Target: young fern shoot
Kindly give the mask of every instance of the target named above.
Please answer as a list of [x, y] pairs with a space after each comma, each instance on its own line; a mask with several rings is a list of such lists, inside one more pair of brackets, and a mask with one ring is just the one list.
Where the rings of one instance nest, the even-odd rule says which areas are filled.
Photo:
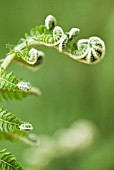
[[25, 33], [25, 38], [21, 38], [16, 46], [12, 49], [10, 49], [10, 51], [8, 55], [1, 65], [1, 67], [5, 69], [5, 71], [10, 64], [13, 60], [19, 61], [18, 62], [30, 67], [34, 65], [34, 67], [39, 66], [44, 56], [44, 53], [33, 48], [34, 46], [41, 45], [47, 46], [52, 48], [56, 48], [60, 52], [65, 54], [74, 59], [87, 64], [94, 64], [98, 62], [104, 57], [105, 53], [105, 46], [104, 41], [100, 39], [101, 38], [95, 36], [91, 37], [88, 39], [83, 39], [79, 40], [76, 44], [76, 39], [78, 35], [80, 32], [79, 28], [73, 28], [68, 32], [64, 33], [63, 29], [61, 27], [57, 26], [56, 25], [56, 18], [51, 15], [50, 15], [46, 17], [45, 21], [45, 25], [36, 26], [36, 27], [31, 29], [29, 34]]
[[[37, 26], [31, 29], [29, 34], [26, 33], [24, 38], [20, 39], [18, 44], [14, 46], [14, 48], [10, 50], [8, 54], [6, 55], [5, 59], [0, 59], [0, 102], [4, 98], [5, 100], [12, 99], [18, 99], [20, 100], [29, 95], [35, 95], [37, 96], [41, 94], [40, 90], [38, 88], [34, 87], [27, 81], [22, 78], [18, 78], [12, 74], [14, 72], [7, 73], [7, 69], [13, 61], [15, 61], [25, 67], [32, 70], [37, 70], [41, 64], [45, 55], [44, 52], [38, 50], [34, 47], [38, 45], [43, 45], [49, 47], [57, 49], [61, 53], [68, 55], [69, 57], [81, 62], [88, 64], [94, 64], [99, 62], [104, 57], [105, 53], [105, 45], [103, 41], [98, 37], [94, 36], [87, 39], [82, 39], [76, 42], [77, 37], [80, 32], [79, 28], [73, 28], [68, 32], [64, 32], [60, 26], [57, 26], [57, 22], [54, 16], [50, 15], [46, 17], [44, 25]], [[13, 114], [2, 108], [4, 107], [0, 107], [0, 137], [9, 140], [17, 139], [32, 145], [37, 144], [37, 138], [34, 138], [34, 136], [27, 135], [27, 131], [31, 131], [33, 128], [31, 124], [24, 122], [19, 119]], [[14, 156], [5, 150], [0, 150], [0, 169], [5, 170], [23, 170], [22, 166], [19, 164]]]

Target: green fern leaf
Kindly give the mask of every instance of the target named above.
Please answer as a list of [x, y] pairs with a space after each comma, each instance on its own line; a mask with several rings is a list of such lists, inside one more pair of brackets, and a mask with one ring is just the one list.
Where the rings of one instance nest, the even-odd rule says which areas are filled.
[[11, 154], [11, 153], [6, 151], [6, 149], [4, 149], [0, 151], [0, 169], [3, 170], [24, 170], [22, 166], [20, 164], [16, 159], [15, 156]]
[[33, 129], [31, 124], [23, 122], [23, 121], [17, 118], [16, 117], [15, 115], [11, 113], [6, 110], [3, 110], [2, 106], [0, 109], [0, 131], [3, 132], [3, 131], [6, 132], [11, 132], [20, 130], [25, 131], [29, 130], [28, 131]]
[[31, 89], [27, 91], [18, 90], [14, 91], [10, 90], [11, 91], [4, 90], [0, 90], [0, 102], [4, 99], [8, 101], [9, 100], [18, 99], [16, 100], [21, 100], [26, 97], [29, 96], [34, 95], [32, 96], [37, 96], [41, 95], [41, 91], [37, 88], [33, 87], [31, 87]]
[[2, 101], [4, 99], [8, 101], [9, 100], [18, 99], [16, 100], [21, 100], [30, 94], [24, 91], [0, 91], [0, 101]]
[[7, 74], [5, 73], [7, 72], [3, 72], [0, 76], [0, 88], [1, 90], [14, 91], [18, 90], [27, 91], [31, 89], [31, 86], [29, 82], [18, 80], [14, 75], [13, 77], [13, 72], [11, 72]]
[[4, 73], [0, 75], [0, 89], [5, 90], [11, 91], [9, 90], [14, 90], [14, 91], [18, 89], [18, 86], [17, 85], [19, 81], [17, 80], [15, 76], [13, 76], [13, 72], [11, 72], [7, 74], [4, 72]]
[[36, 88], [31, 86], [30, 83], [25, 81], [19, 80], [13, 75], [13, 72], [11, 72], [7, 74], [6, 73], [4, 70], [0, 71], [0, 100], [1, 102], [3, 97], [6, 100], [15, 98], [16, 99], [20, 100], [29, 95], [37, 95], [37, 96], [41, 94], [40, 90]]

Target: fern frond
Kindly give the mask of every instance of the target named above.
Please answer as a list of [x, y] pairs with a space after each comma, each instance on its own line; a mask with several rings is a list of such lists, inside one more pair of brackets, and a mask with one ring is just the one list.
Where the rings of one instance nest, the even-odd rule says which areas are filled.
[[[53, 30], [49, 30], [46, 26], [37, 26], [36, 28], [31, 30], [30, 33], [30, 37], [31, 35], [32, 39], [44, 45], [49, 46], [54, 46], [58, 45], [61, 41], [63, 37], [64, 33], [61, 27], [57, 26], [54, 27]], [[29, 42], [32, 40], [28, 38], [28, 42]]]
[[21, 51], [17, 53], [17, 57], [15, 57], [15, 61], [19, 63], [21, 65], [27, 68], [32, 70], [33, 71], [38, 69], [39, 67], [40, 65], [41, 67], [45, 54], [41, 51], [34, 49], [36, 48], [29, 49], [30, 48], [22, 50]]
[[23, 121], [18, 118], [13, 114], [7, 111], [8, 110], [3, 110], [2, 106], [0, 109], [0, 131], [3, 132], [3, 131], [6, 132], [11, 132], [20, 130], [24, 131], [28, 130], [28, 131], [33, 129], [32, 125], [28, 123], [23, 122]]
[[22, 166], [20, 164], [16, 159], [15, 156], [11, 154], [11, 153], [6, 151], [6, 149], [4, 149], [0, 151], [0, 169], [3, 170], [24, 170]]
[[68, 32], [63, 32], [62, 28], [58, 26], [56, 26], [56, 18], [51, 15], [50, 15], [46, 17], [45, 21], [45, 25], [36, 26], [36, 27], [31, 29], [30, 34], [26, 34], [25, 39], [22, 39], [14, 48], [12, 52], [15, 53], [16, 53], [15, 59], [19, 57], [19, 56], [23, 58], [31, 59], [30, 55], [28, 55], [32, 47], [38, 45], [44, 45], [50, 47], [56, 48], [60, 52], [65, 54], [74, 59], [87, 64], [94, 64], [98, 62], [104, 57], [105, 53], [105, 45], [103, 41], [98, 37], [91, 37], [88, 39], [82, 39], [77, 42], [76, 39], [77, 35], [80, 33], [80, 29], [78, 28], [73, 28]]
[[26, 97], [29, 96], [33, 96], [31, 95], [36, 96], [40, 96], [41, 94], [41, 93], [40, 89], [39, 89], [35, 87], [31, 87], [31, 89], [27, 91], [18, 90], [14, 91], [0, 90], [0, 102], [4, 99], [8, 101], [9, 100], [18, 99], [16, 100], [21, 100]]
[[18, 90], [18, 86], [17, 85], [19, 81], [20, 80], [16, 80], [18, 79], [14, 76], [13, 77], [13, 72], [11, 72], [7, 74], [5, 73], [7, 72], [5, 72], [1, 74], [0, 77], [0, 89], [4, 90], [8, 90], [8, 91], [12, 90], [16, 91], [14, 90]]
[[[60, 52], [65, 54], [74, 59], [87, 64], [93, 64], [97, 63], [102, 59], [104, 58], [105, 52], [105, 46], [104, 41], [99, 38], [94, 36], [87, 39], [82, 39], [77, 42], [76, 39], [77, 35], [81, 32], [79, 28], [71, 28], [71, 30], [70, 31], [65, 33], [61, 27], [57, 26], [56, 25], [56, 20], [54, 16], [50, 15], [46, 17], [44, 25], [37, 26], [34, 28], [32, 28], [29, 34], [25, 34], [25, 38], [20, 39], [18, 44], [12, 48], [8, 54], [8, 56], [4, 59], [2, 65], [1, 63], [1, 67], [5, 70], [6, 70], [13, 60], [19, 61], [21, 63], [29, 68], [33, 67], [34, 70], [34, 65], [39, 66], [39, 56], [39, 51], [33, 48], [34, 46], [38, 45], [42, 45], [55, 48]], [[41, 56], [43, 53], [43, 57], [45, 53], [42, 52]], [[40, 62], [41, 60], [42, 57], [40, 57]]]
[[27, 91], [31, 89], [31, 86], [29, 82], [23, 81], [17, 79], [16, 76], [13, 75], [13, 72], [11, 72], [7, 74], [6, 74], [5, 70], [4, 73], [3, 71], [1, 75], [0, 73], [0, 89], [9, 91], [13, 90], [12, 91], [20, 90]]
[[1, 101], [3, 97], [6, 100], [15, 98], [16, 99], [20, 100], [29, 95], [37, 95], [37, 96], [41, 94], [40, 90], [34, 87], [32, 87], [30, 83], [22, 80], [17, 79], [16, 76], [13, 75], [13, 72], [8, 73], [8, 74], [4, 71], [2, 70], [0, 73], [0, 101]]

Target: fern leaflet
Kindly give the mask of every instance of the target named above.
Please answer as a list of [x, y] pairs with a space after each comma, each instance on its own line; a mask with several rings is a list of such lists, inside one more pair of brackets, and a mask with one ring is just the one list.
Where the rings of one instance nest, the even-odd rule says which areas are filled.
[[23, 121], [17, 118], [16, 117], [15, 115], [11, 113], [6, 110], [3, 110], [2, 106], [0, 109], [0, 131], [3, 132], [11, 132], [20, 130], [25, 131], [29, 130], [28, 131], [33, 129], [31, 124], [23, 122]]
[[3, 170], [24, 170], [22, 166], [20, 164], [16, 159], [15, 156], [11, 154], [11, 153], [6, 151], [6, 149], [4, 149], [0, 151], [0, 169]]

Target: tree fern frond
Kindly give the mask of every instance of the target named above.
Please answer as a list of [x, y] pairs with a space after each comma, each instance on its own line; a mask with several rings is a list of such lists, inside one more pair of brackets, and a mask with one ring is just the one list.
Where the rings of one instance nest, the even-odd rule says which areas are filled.
[[3, 170], [24, 170], [22, 166], [20, 164], [16, 159], [15, 156], [11, 154], [11, 153], [6, 151], [6, 149], [4, 149], [0, 151], [0, 169]]
[[8, 110], [3, 110], [2, 106], [0, 109], [0, 131], [9, 132], [7, 131], [11, 132], [21, 130], [23, 131], [26, 130], [24, 131], [28, 130], [28, 131], [33, 129], [31, 124], [23, 122], [23, 121], [18, 118], [13, 114], [7, 111]]

